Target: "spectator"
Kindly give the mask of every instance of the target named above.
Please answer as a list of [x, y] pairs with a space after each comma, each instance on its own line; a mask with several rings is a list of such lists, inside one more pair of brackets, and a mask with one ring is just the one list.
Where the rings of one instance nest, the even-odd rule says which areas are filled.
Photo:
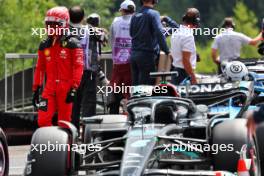
[[161, 23], [160, 16], [159, 12], [153, 9], [158, 0], [141, 0], [142, 7], [139, 12], [134, 15], [131, 20], [130, 34], [132, 38], [132, 46], [131, 61], [132, 81], [132, 85], [138, 85], [142, 84], [151, 85], [155, 84], [155, 79], [151, 79], [149, 73], [156, 71], [156, 65], [155, 63], [158, 57], [159, 57], [160, 49], [166, 53], [168, 56], [170, 52], [166, 43], [165, 36], [165, 32]]
[[197, 82], [194, 71], [196, 67], [197, 58], [195, 40], [194, 38], [192, 29], [198, 27], [199, 25], [200, 19], [200, 15], [199, 11], [195, 8], [189, 8], [183, 17], [183, 23], [184, 24], [180, 25], [179, 29], [172, 34], [171, 43], [172, 59], [173, 57], [172, 69], [173, 71], [177, 71], [179, 75], [177, 77], [173, 75], [172, 80], [173, 84], [178, 85], [185, 79], [189, 77], [191, 78], [191, 82], [192, 84], [196, 84]]
[[[125, 0], [120, 6], [120, 11], [122, 16], [115, 18], [111, 26], [110, 34], [112, 50], [113, 65], [112, 76], [110, 83], [111, 86], [131, 86], [131, 70], [130, 66], [131, 44], [132, 46], [131, 40], [132, 40], [129, 32], [131, 19], [135, 11], [136, 7], [133, 1], [129, 0]], [[124, 92], [120, 94], [112, 94], [109, 99], [110, 114], [119, 114], [120, 103], [123, 98], [128, 99], [129, 97], [129, 92]]]
[[[243, 45], [253, 45], [253, 46], [257, 45], [260, 40], [262, 40], [261, 34], [255, 38], [253, 39], [241, 33], [236, 32], [234, 31], [235, 27], [235, 24], [232, 18], [228, 17], [224, 19], [224, 22], [222, 26], [225, 30], [225, 31], [218, 35], [215, 39], [212, 45], [212, 55], [213, 61], [217, 64], [219, 69], [219, 73], [222, 73], [220, 66], [221, 62], [225, 61], [229, 61], [240, 58], [240, 52]], [[220, 56], [219, 58], [218, 56], [218, 51]]]

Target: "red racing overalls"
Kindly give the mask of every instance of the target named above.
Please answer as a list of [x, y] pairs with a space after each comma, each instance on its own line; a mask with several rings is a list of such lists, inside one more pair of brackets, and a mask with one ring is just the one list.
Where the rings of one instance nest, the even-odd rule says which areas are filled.
[[80, 83], [83, 71], [83, 58], [84, 56], [82, 47], [78, 40], [72, 37], [66, 37], [64, 36], [55, 43], [51, 37], [41, 42], [38, 52], [38, 59], [34, 76], [33, 91], [34, 91], [43, 84], [45, 76], [46, 82], [39, 105], [38, 112], [38, 123], [39, 127], [48, 126], [52, 126], [52, 119], [55, 113], [58, 112], [58, 120], [71, 121], [72, 103], [66, 103], [66, 99], [67, 95], [72, 88], [77, 89]]

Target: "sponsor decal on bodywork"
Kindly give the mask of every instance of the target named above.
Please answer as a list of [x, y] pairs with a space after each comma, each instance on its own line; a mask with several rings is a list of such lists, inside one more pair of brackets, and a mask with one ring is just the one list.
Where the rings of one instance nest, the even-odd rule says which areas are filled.
[[177, 91], [181, 94], [192, 93], [190, 94], [203, 93], [211, 93], [225, 91], [235, 89], [239, 87], [239, 84], [234, 83], [230, 83], [222, 84], [218, 83], [220, 84], [205, 84], [195, 85], [179, 86], [177, 87]]

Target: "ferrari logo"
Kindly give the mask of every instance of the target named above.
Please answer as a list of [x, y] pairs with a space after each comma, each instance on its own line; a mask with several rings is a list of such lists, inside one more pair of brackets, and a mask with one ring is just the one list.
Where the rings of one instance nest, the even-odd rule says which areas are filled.
[[61, 58], [66, 59], [67, 58], [67, 54], [65, 50], [61, 50], [60, 55]]
[[51, 50], [48, 49], [44, 50], [44, 54], [45, 56], [49, 56], [50, 55], [50, 51]]

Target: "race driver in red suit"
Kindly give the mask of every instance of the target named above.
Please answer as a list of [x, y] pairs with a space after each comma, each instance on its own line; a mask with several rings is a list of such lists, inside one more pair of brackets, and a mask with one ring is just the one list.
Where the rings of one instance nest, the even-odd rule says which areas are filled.
[[[38, 59], [34, 76], [33, 91], [33, 104], [38, 110], [38, 123], [39, 127], [50, 126], [52, 125], [52, 119], [55, 113], [58, 112], [58, 120], [71, 121], [72, 104], [83, 73], [83, 50], [78, 40], [66, 34], [69, 26], [69, 16], [68, 9], [64, 7], [55, 7], [47, 11], [45, 22], [48, 33], [48, 38], [40, 43], [38, 54]], [[46, 80], [42, 96], [39, 101], [39, 93], [44, 81]]]

